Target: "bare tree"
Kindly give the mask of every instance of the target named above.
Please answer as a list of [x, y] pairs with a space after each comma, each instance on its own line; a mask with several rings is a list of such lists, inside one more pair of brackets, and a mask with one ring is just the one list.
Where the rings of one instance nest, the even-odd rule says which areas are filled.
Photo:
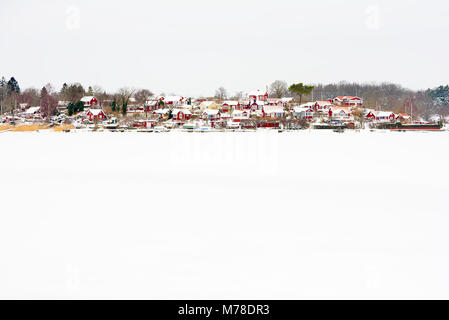
[[37, 89], [33, 88], [27, 88], [19, 95], [18, 100], [19, 103], [25, 103], [31, 106], [35, 106], [39, 105], [40, 101], [40, 93]]
[[148, 115], [148, 109], [147, 102], [150, 97], [154, 95], [150, 90], [146, 89], [140, 89], [142, 90], [138, 90], [134, 95], [134, 99], [135, 98], [137, 103], [141, 105], [143, 105], [145, 113], [145, 117], [149, 116]]
[[227, 98], [227, 92], [225, 88], [223, 87], [221, 87], [217, 89], [215, 94], [215, 98], [217, 98], [221, 100], [223, 100]]
[[239, 101], [242, 100], [244, 95], [243, 96], [243, 91], [239, 91], [237, 92], [236, 92], [233, 98], [234, 99]]
[[270, 95], [273, 97], [277, 98], [281, 98], [285, 96], [288, 92], [288, 86], [286, 82], [285, 81], [277, 80], [270, 85]]
[[137, 103], [140, 104], [144, 105], [148, 100], [150, 97], [154, 95], [150, 90], [146, 89], [140, 89], [134, 94], [134, 98], [135, 98]]
[[127, 109], [130, 99], [134, 93], [134, 90], [126, 87], [120, 89], [119, 90], [116, 96], [118, 105], [121, 106], [121, 110], [123, 115], [126, 115], [127, 111]]
[[42, 88], [41, 93], [40, 99], [41, 101], [41, 108], [42, 112], [47, 119], [51, 116], [55, 114], [57, 110], [58, 102], [56, 98], [52, 95], [52, 89], [51, 85], [47, 84], [46, 86]]

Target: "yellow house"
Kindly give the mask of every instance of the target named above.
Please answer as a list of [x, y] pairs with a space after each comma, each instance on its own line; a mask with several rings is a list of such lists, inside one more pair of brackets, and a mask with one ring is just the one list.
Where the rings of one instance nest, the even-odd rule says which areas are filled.
[[217, 110], [221, 108], [221, 105], [216, 103], [213, 101], [205, 101], [200, 104], [200, 109], [203, 110], [208, 109]]

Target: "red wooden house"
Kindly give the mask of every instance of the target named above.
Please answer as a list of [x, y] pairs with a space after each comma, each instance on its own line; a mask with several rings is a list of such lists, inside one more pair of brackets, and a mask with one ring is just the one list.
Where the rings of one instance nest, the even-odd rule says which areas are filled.
[[83, 102], [85, 107], [90, 107], [94, 106], [98, 104], [98, 100], [93, 96], [86, 96], [81, 99], [81, 102]]
[[95, 121], [97, 120], [102, 121], [107, 119], [107, 118], [104, 112], [100, 109], [89, 109], [86, 114], [86, 118], [90, 121]]
[[351, 96], [338, 96], [333, 99], [333, 103], [340, 105], [347, 106], [354, 106], [352, 107], [358, 106], [362, 106], [363, 104], [363, 99], [359, 98], [361, 97]]
[[254, 90], [249, 93], [248, 96], [249, 99], [251, 104], [256, 101], [266, 102], [268, 99], [268, 93], [264, 91], [258, 90]]
[[183, 121], [186, 120], [190, 120], [192, 115], [191, 111], [187, 109], [173, 109], [172, 112], [173, 120]]

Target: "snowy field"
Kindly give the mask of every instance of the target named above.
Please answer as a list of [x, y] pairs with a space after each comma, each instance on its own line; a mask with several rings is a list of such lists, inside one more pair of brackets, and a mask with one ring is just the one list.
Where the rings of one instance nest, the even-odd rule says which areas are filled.
[[0, 133], [0, 298], [68, 298], [223, 299], [382, 298], [449, 298], [449, 133], [391, 133], [277, 132], [250, 133], [68, 133], [42, 132], [20, 133]]

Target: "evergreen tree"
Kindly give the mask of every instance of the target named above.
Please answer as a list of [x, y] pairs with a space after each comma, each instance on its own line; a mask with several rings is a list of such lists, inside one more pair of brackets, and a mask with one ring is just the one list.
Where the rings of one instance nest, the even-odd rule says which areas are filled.
[[111, 104], [111, 108], [113, 112], [114, 112], [118, 111], [117, 104], [115, 96]]
[[7, 86], [8, 90], [8, 94], [15, 93], [20, 94], [20, 89], [19, 85], [17, 81], [14, 77], [10, 77], [12, 78], [8, 81]]
[[122, 114], [125, 115], [127, 114], [127, 107], [128, 103], [126, 102], [122, 104]]
[[71, 102], [70, 102], [67, 107], [68, 115], [71, 116], [74, 114], [75, 107], [73, 103]]

